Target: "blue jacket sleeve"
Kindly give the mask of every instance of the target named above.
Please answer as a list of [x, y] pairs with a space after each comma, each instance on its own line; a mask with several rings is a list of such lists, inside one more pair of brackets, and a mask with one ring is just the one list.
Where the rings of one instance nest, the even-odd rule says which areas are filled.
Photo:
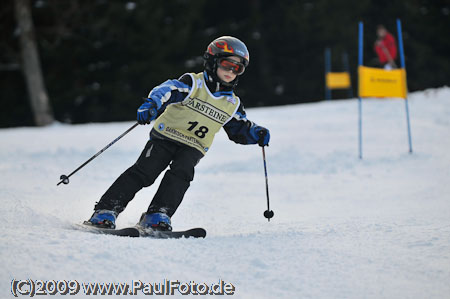
[[253, 122], [247, 119], [245, 109], [241, 103], [237, 111], [230, 121], [224, 125], [224, 129], [228, 135], [229, 139], [239, 144], [256, 144], [258, 140], [258, 137], [255, 130], [258, 126]]
[[174, 80], [168, 80], [157, 86], [150, 91], [148, 98], [152, 100], [156, 104], [156, 108], [160, 114], [165, 108], [168, 104], [175, 103], [183, 101], [191, 89], [192, 87], [192, 78], [188, 75], [183, 75], [180, 79]]

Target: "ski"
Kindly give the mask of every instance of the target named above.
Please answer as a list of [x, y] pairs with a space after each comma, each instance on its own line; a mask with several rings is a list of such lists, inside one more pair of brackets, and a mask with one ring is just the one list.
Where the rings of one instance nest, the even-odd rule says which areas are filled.
[[124, 228], [120, 229], [98, 228], [88, 224], [81, 224], [78, 226], [89, 232], [98, 234], [119, 236], [126, 237], [141, 237], [157, 239], [165, 239], [194, 238], [206, 238], [206, 230], [202, 228], [194, 228], [182, 231], [161, 231], [150, 229], [145, 229], [139, 226], [131, 227]]

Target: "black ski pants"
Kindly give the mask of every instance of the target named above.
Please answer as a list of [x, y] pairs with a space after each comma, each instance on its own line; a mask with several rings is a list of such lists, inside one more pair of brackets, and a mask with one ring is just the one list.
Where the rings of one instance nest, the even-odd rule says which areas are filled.
[[138, 191], [153, 184], [157, 177], [170, 165], [170, 167], [166, 172], [156, 193], [148, 209], [149, 213], [156, 211], [164, 211], [171, 217], [181, 203], [185, 193], [194, 177], [194, 168], [203, 156], [201, 152], [189, 146], [162, 139], [151, 139], [146, 145], [136, 163], [119, 176], [117, 179], [105, 193], [95, 207], [95, 210], [102, 209], [113, 210], [118, 214], [122, 212]]

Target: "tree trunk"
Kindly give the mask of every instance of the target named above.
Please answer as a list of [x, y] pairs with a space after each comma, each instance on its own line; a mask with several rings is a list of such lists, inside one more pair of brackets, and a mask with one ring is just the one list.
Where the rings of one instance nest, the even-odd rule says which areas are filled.
[[48, 95], [45, 87], [34, 33], [34, 28], [31, 13], [31, 5], [29, 0], [14, 0], [15, 4], [15, 10], [17, 22], [20, 33], [20, 43], [22, 62], [22, 69], [26, 82], [32, 109], [34, 116], [34, 121], [37, 126], [43, 126], [52, 123], [54, 119], [52, 110], [50, 106]]

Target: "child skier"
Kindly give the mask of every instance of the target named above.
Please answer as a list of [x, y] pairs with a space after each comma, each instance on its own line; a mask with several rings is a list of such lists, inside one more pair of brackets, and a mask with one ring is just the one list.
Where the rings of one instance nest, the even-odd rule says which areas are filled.
[[188, 73], [175, 80], [168, 80], [151, 90], [148, 97], [137, 111], [137, 120], [139, 124], [148, 124], [155, 119], [155, 123], [150, 133], [150, 138], [136, 163], [121, 174], [95, 205], [93, 214], [87, 223], [91, 225], [104, 228], [115, 228], [115, 220], [140, 189], [152, 185], [161, 172], [170, 164], [170, 168], [165, 174], [147, 212], [143, 213], [138, 224], [142, 227], [165, 231], [172, 230], [170, 218], [176, 211], [193, 179], [195, 167], [211, 146], [215, 134], [223, 127], [231, 141], [241, 144], [257, 144], [267, 147], [270, 137], [268, 130], [248, 120], [240, 99], [234, 93], [239, 78], [244, 72], [249, 63], [249, 53], [245, 44], [238, 39], [230, 36], [222, 36], [210, 43], [204, 55], [204, 71], [200, 73]]

